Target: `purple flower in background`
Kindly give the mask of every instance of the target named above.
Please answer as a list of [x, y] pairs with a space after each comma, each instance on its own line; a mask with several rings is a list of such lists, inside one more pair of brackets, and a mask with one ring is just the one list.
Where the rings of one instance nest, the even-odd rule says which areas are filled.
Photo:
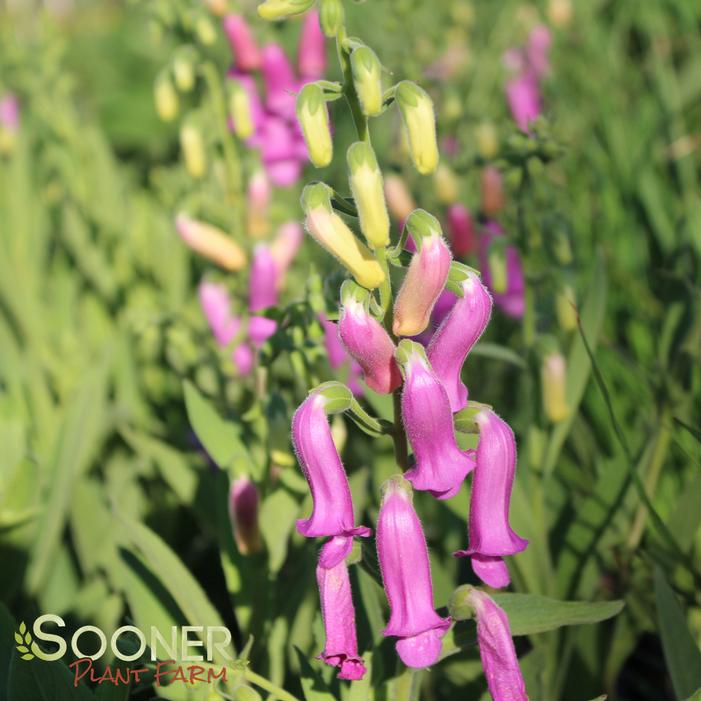
[[476, 274], [471, 273], [462, 284], [464, 296], [458, 297], [451, 310], [432, 338], [427, 350], [427, 355], [434, 372], [444, 387], [450, 400], [451, 411], [456, 412], [466, 406], [469, 392], [461, 379], [461, 370], [467, 356], [485, 329], [491, 316], [492, 298]]
[[5, 128], [9, 132], [13, 133], [17, 131], [19, 127], [20, 117], [20, 107], [18, 98], [13, 93], [6, 93], [0, 100], [0, 126]]
[[236, 68], [240, 71], [251, 71], [259, 69], [261, 64], [261, 55], [250, 27], [241, 15], [233, 14], [228, 14], [222, 20], [223, 28], [231, 47], [235, 62]]
[[232, 353], [232, 359], [240, 375], [245, 376], [249, 374], [252, 370], [254, 365], [254, 354], [249, 345], [242, 343], [235, 348]]
[[282, 224], [279, 228], [276, 236], [270, 244], [270, 253], [275, 261], [278, 272], [278, 290], [283, 286], [285, 276], [301, 245], [304, 237], [304, 232], [300, 223], [292, 221]]
[[325, 38], [320, 26], [318, 11], [312, 10], [305, 15], [298, 48], [298, 66], [301, 77], [306, 80], [312, 81], [320, 79], [324, 75], [326, 68], [326, 57]]
[[248, 335], [254, 347], [260, 347], [274, 334], [277, 329], [277, 322], [264, 316], [250, 316], [248, 324]]
[[346, 563], [343, 559], [331, 568], [325, 568], [321, 564], [317, 566], [316, 576], [319, 589], [322, 617], [324, 624], [326, 640], [324, 649], [319, 658], [329, 665], [339, 668], [338, 679], [357, 680], [362, 679], [366, 671], [362, 658], [358, 654], [355, 614], [349, 577]]
[[415, 489], [430, 491], [438, 499], [448, 499], [456, 494], [467, 475], [475, 466], [472, 451], [462, 452], [456, 442], [449, 398], [446, 390], [428, 363], [423, 350], [418, 344], [405, 340], [400, 344], [397, 356], [404, 369], [405, 381], [401, 399], [402, 416], [407, 435], [414, 454], [415, 464], [405, 475]]
[[479, 650], [489, 691], [494, 701], [529, 701], [512, 638], [508, 618], [503, 610], [486, 593], [472, 587], [468, 596], [468, 602], [475, 612]]
[[509, 510], [516, 465], [516, 445], [513, 433], [507, 423], [490, 410], [486, 409], [478, 413], [475, 419], [480, 431], [476, 464], [472, 486], [468, 529], [469, 539], [469, 549], [455, 552], [455, 556], [471, 556], [473, 570], [485, 583], [496, 588], [507, 586], [509, 582], [508, 570], [501, 557], [512, 555], [525, 549], [529, 543], [511, 529], [509, 522]]
[[249, 311], [254, 312], [276, 305], [278, 301], [278, 267], [267, 245], [261, 244], [254, 249], [252, 264], [249, 279]]
[[538, 79], [530, 72], [524, 72], [510, 79], [505, 86], [506, 94], [512, 116], [521, 131], [527, 132], [529, 123], [537, 119], [541, 112], [541, 100]]
[[539, 25], [534, 27], [529, 36], [525, 49], [528, 64], [538, 80], [547, 75], [550, 69], [549, 54], [552, 43], [552, 36], [550, 31], [545, 25]]
[[319, 321], [322, 325], [324, 332], [324, 340], [328, 361], [331, 368], [335, 370], [341, 367], [347, 358], [347, 354], [339, 337], [338, 329], [338, 325], [330, 320], [321, 312], [318, 316]]
[[262, 71], [265, 87], [265, 104], [268, 111], [293, 121], [295, 117], [295, 101], [293, 93], [299, 88], [293, 69], [282, 47], [277, 44], [268, 44], [262, 50]]
[[447, 218], [449, 237], [453, 254], [457, 257], [462, 257], [472, 253], [476, 246], [476, 238], [472, 218], [468, 209], [463, 204], [454, 204], [449, 207], [447, 213]]
[[247, 477], [239, 477], [231, 483], [229, 495], [229, 513], [235, 542], [240, 553], [244, 555], [257, 552], [261, 549], [262, 544], [258, 521], [259, 494], [256, 485]]
[[411, 486], [401, 477], [395, 477], [385, 483], [377, 525], [376, 544], [383, 582], [390, 608], [390, 619], [382, 635], [397, 637], [396, 650], [405, 665], [415, 668], [427, 667], [438, 661], [441, 650], [441, 640], [450, 625], [450, 619], [439, 617], [433, 606], [433, 593], [427, 547], [421, 524], [412, 504]]
[[198, 293], [201, 307], [212, 332], [218, 344], [225, 347], [238, 332], [241, 324], [240, 319], [231, 314], [231, 301], [228, 291], [224, 285], [210, 282], [202, 282], [199, 286]]
[[482, 273], [485, 282], [492, 292], [496, 304], [509, 316], [516, 318], [523, 317], [525, 305], [524, 291], [525, 287], [523, 271], [518, 251], [514, 246], [507, 244], [504, 251], [505, 277], [505, 289], [495, 292], [493, 275], [490, 269], [489, 253], [492, 242], [499, 237], [503, 236], [503, 232], [499, 224], [493, 221], [489, 221], [485, 225], [480, 237], [479, 256]]

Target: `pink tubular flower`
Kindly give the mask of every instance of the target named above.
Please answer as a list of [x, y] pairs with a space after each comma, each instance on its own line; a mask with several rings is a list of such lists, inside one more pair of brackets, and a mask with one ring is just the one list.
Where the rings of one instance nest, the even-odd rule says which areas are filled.
[[503, 610], [486, 593], [471, 587], [467, 602], [474, 608], [477, 627], [478, 644], [483, 667], [489, 690], [493, 701], [529, 701], [512, 638], [508, 618]]
[[291, 65], [282, 47], [277, 44], [268, 44], [263, 48], [262, 57], [262, 69], [266, 92], [266, 106], [270, 111], [287, 119], [294, 120], [295, 116], [295, 99], [293, 92], [297, 90], [298, 84]]
[[266, 245], [258, 245], [254, 251], [252, 265], [249, 280], [249, 310], [255, 312], [276, 305], [278, 300], [278, 269], [269, 249]]
[[433, 370], [448, 394], [451, 409], [454, 413], [467, 405], [468, 391], [461, 379], [461, 370], [467, 356], [485, 329], [491, 316], [492, 304], [491, 296], [476, 274], [470, 273], [462, 284], [463, 296], [458, 297], [450, 312], [432, 338], [427, 350], [427, 354]]
[[540, 92], [537, 79], [531, 72], [525, 72], [514, 77], [507, 82], [506, 89], [506, 94], [509, 106], [513, 119], [522, 131], [527, 132], [530, 123], [539, 117], [541, 110]]
[[517, 535], [509, 526], [509, 510], [516, 465], [516, 446], [513, 432], [506, 422], [489, 409], [484, 409], [478, 413], [475, 419], [480, 431], [475, 472], [472, 487], [468, 530], [469, 534], [469, 549], [455, 553], [456, 556], [471, 556], [474, 573], [492, 587], [501, 588], [509, 584], [508, 571], [501, 558], [524, 550], [529, 542]]
[[378, 518], [376, 544], [383, 582], [390, 608], [390, 619], [382, 635], [397, 637], [396, 650], [405, 665], [415, 668], [427, 667], [437, 662], [441, 651], [441, 640], [450, 625], [450, 620], [439, 616], [433, 608], [433, 593], [427, 547], [421, 524], [412, 505], [411, 486], [400, 476], [391, 479], [383, 485], [383, 496]]
[[261, 57], [260, 52], [250, 28], [246, 21], [241, 15], [233, 14], [227, 14], [222, 21], [224, 30], [231, 47], [234, 57], [236, 68], [241, 71], [252, 71], [260, 68], [261, 62]]
[[468, 209], [463, 204], [454, 204], [448, 208], [447, 214], [448, 228], [450, 235], [450, 240], [453, 253], [456, 257], [461, 257], [469, 254], [473, 252], [476, 246], [476, 240], [472, 218]]
[[324, 650], [319, 657], [327, 664], [339, 668], [338, 679], [357, 680], [362, 679], [366, 671], [362, 658], [358, 655], [355, 616], [348, 570], [345, 560], [342, 560], [332, 568], [327, 568], [317, 565], [316, 574], [320, 597], [321, 609], [326, 638]]
[[303, 227], [297, 222], [288, 222], [281, 225], [275, 238], [270, 244], [269, 249], [272, 256], [276, 264], [278, 273], [277, 284], [278, 289], [281, 289], [284, 283], [284, 278], [300, 247], [304, 237]]
[[298, 53], [298, 65], [300, 76], [306, 81], [318, 80], [324, 75], [326, 68], [326, 59], [325, 38], [320, 26], [318, 12], [312, 9], [305, 16], [299, 42]]
[[240, 327], [240, 320], [231, 314], [231, 302], [228, 291], [224, 285], [210, 282], [203, 282], [199, 284], [198, 293], [201, 307], [212, 332], [218, 344], [225, 347], [236, 335]]
[[401, 385], [401, 373], [394, 357], [395, 347], [387, 332], [377, 320], [370, 315], [363, 301], [359, 297], [361, 288], [351, 282], [345, 283], [341, 292], [343, 308], [338, 327], [340, 339], [349, 355], [357, 361], [363, 370], [365, 381], [369, 387], [381, 394], [388, 394]]
[[338, 325], [330, 320], [322, 313], [317, 316], [324, 330], [324, 342], [330, 367], [335, 370], [341, 367], [347, 358], [346, 352], [340, 340], [338, 330]]
[[245, 555], [257, 552], [261, 549], [262, 544], [258, 521], [259, 494], [256, 485], [247, 477], [241, 477], [234, 480], [231, 485], [229, 495], [229, 514], [232, 525], [234, 539], [240, 553]]
[[17, 131], [19, 127], [20, 115], [20, 107], [18, 98], [13, 93], [7, 93], [0, 100], [0, 126], [4, 127], [9, 132], [13, 133]]
[[363, 526], [355, 527], [351, 494], [345, 471], [333, 441], [325, 409], [326, 399], [320, 392], [312, 392], [296, 411], [292, 421], [292, 440], [300, 465], [309, 484], [314, 502], [311, 518], [297, 520], [297, 530], [305, 537], [329, 536], [342, 538], [330, 541], [323, 547], [320, 561], [323, 567], [333, 567], [348, 554], [352, 545], [352, 536], [370, 536], [371, 530]]
[[235, 348], [232, 353], [232, 359], [240, 375], [245, 376], [249, 374], [253, 368], [254, 362], [254, 354], [249, 345], [242, 343]]
[[539, 80], [547, 74], [550, 68], [549, 57], [550, 48], [552, 44], [552, 36], [550, 30], [544, 25], [538, 25], [531, 30], [525, 49], [525, 54], [529, 65], [536, 77]]
[[505, 249], [506, 281], [506, 289], [502, 292], [494, 292], [493, 285], [493, 278], [489, 264], [489, 246], [495, 238], [503, 236], [503, 232], [498, 223], [491, 221], [486, 223], [480, 239], [479, 259], [485, 283], [492, 290], [495, 302], [508, 316], [519, 318], [523, 316], [525, 308], [525, 300], [524, 295], [525, 285], [523, 271], [517, 249], [511, 245], [507, 245]]
[[445, 389], [429, 365], [422, 347], [417, 343], [405, 340], [400, 343], [397, 356], [404, 369], [405, 383], [401, 399], [402, 417], [415, 458], [415, 464], [405, 475], [415, 489], [428, 491], [439, 499], [448, 499], [456, 494], [466, 476], [475, 466], [472, 451], [462, 452], [456, 442], [449, 399]]
[[248, 324], [248, 336], [254, 346], [258, 348], [274, 334], [277, 328], [277, 321], [261, 316], [250, 316]]

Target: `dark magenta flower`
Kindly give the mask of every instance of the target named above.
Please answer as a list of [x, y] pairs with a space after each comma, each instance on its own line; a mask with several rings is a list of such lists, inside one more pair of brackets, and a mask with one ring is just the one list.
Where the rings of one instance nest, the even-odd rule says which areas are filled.
[[239, 477], [231, 483], [229, 495], [229, 514], [232, 526], [234, 539], [240, 553], [245, 555], [257, 552], [261, 549], [262, 543], [258, 520], [259, 496], [257, 486], [247, 477]]

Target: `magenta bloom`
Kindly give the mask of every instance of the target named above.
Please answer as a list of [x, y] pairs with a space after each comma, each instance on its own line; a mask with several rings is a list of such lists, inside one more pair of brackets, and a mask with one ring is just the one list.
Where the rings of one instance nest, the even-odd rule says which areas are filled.
[[475, 466], [471, 451], [464, 452], [459, 449], [455, 437], [452, 414], [448, 394], [426, 359], [423, 349], [417, 344], [404, 340], [400, 345], [398, 356], [404, 368], [405, 382], [401, 400], [403, 422], [414, 454], [415, 464], [405, 475], [416, 489], [429, 491], [439, 499], [448, 499], [456, 494], [466, 476]]
[[490, 319], [492, 308], [491, 296], [476, 274], [471, 273], [463, 283], [463, 297], [458, 297], [450, 312], [432, 338], [427, 350], [427, 355], [435, 374], [445, 389], [449, 397], [451, 410], [455, 413], [467, 405], [468, 391], [461, 379], [461, 370], [467, 356], [485, 329]]
[[254, 251], [249, 280], [249, 310], [255, 312], [276, 305], [278, 301], [278, 269], [269, 249], [266, 245], [257, 245]]
[[[492, 290], [495, 303], [509, 316], [519, 318], [523, 316], [525, 307], [525, 301], [524, 294], [525, 286], [523, 270], [517, 249], [511, 245], [507, 245], [505, 250], [506, 262], [506, 278], [507, 282], [505, 292], [496, 293]], [[495, 237], [503, 236], [503, 232], [498, 223], [491, 221], [486, 223], [480, 239], [479, 258], [484, 280], [488, 287], [492, 289], [492, 277], [489, 267], [488, 257], [490, 244]]]
[[384, 327], [368, 312], [363, 303], [349, 295], [343, 301], [343, 309], [338, 327], [340, 339], [350, 356], [356, 360], [363, 370], [365, 381], [369, 387], [379, 393], [388, 394], [401, 385], [401, 375], [394, 356], [395, 346]]
[[266, 92], [266, 106], [272, 112], [291, 120], [295, 119], [295, 97], [293, 93], [297, 90], [299, 86], [290, 63], [282, 47], [277, 44], [268, 44], [263, 48], [262, 57], [262, 70]]
[[14, 94], [8, 93], [3, 96], [0, 100], [0, 125], [10, 132], [15, 132], [19, 129], [20, 113], [19, 99]]
[[511, 427], [491, 410], [484, 409], [475, 418], [480, 430], [476, 466], [472, 485], [468, 531], [469, 535], [469, 549], [455, 553], [456, 556], [468, 556], [472, 558], [472, 566], [475, 574], [492, 587], [498, 588], [506, 586], [509, 582], [508, 571], [501, 558], [522, 551], [527, 547], [528, 541], [517, 535], [509, 526], [509, 510], [516, 465], [516, 443]]
[[434, 609], [432, 586], [427, 547], [421, 524], [412, 504], [411, 488], [403, 478], [395, 477], [384, 484], [382, 501], [378, 518], [376, 538], [378, 557], [391, 614], [383, 635], [397, 637], [396, 650], [405, 665], [415, 668], [427, 667], [437, 662], [441, 651], [441, 640], [450, 625], [450, 620], [439, 616]]
[[241, 477], [234, 480], [231, 484], [229, 495], [229, 513], [232, 526], [234, 539], [240, 553], [245, 555], [259, 551], [262, 546], [261, 536], [258, 521], [259, 494], [256, 485], [247, 477]]
[[338, 679], [361, 680], [366, 671], [362, 658], [358, 655], [355, 616], [348, 570], [345, 560], [342, 560], [332, 568], [325, 568], [321, 565], [317, 566], [316, 573], [320, 596], [321, 610], [325, 630], [326, 640], [324, 650], [319, 657], [327, 664], [339, 668]]
[[456, 257], [461, 257], [469, 254], [473, 252], [476, 246], [476, 238], [472, 218], [468, 209], [463, 204], [454, 204], [449, 207], [447, 213], [448, 230], [450, 235], [450, 240], [453, 253]]
[[457, 299], [456, 295], [451, 290], [445, 289], [441, 294], [435, 304], [431, 317], [431, 324], [434, 330], [438, 328], [450, 312]]
[[274, 334], [277, 329], [277, 321], [261, 316], [250, 316], [248, 323], [248, 336], [254, 346], [259, 348]]
[[330, 367], [335, 370], [341, 367], [348, 357], [339, 337], [338, 326], [337, 324], [327, 319], [323, 313], [318, 315], [319, 322], [321, 323], [324, 331], [324, 342]]
[[312, 392], [296, 411], [292, 423], [292, 440], [300, 465], [309, 484], [314, 502], [313, 511], [310, 518], [297, 521], [297, 529], [304, 537], [341, 536], [346, 540], [329, 542], [322, 553], [322, 565], [331, 568], [347, 555], [352, 545], [352, 536], [368, 536], [372, 532], [365, 526], [354, 527], [353, 507], [349, 485], [343, 465], [333, 442], [325, 408], [326, 399], [319, 392]]
[[550, 30], [544, 25], [538, 25], [531, 30], [525, 49], [525, 53], [528, 65], [539, 80], [549, 72], [550, 67], [549, 58], [549, 54], [552, 43], [552, 36]]
[[218, 344], [225, 347], [238, 332], [241, 324], [240, 319], [231, 314], [231, 301], [225, 285], [208, 282], [203, 282], [199, 285], [198, 292], [201, 307], [212, 332]]
[[252, 370], [254, 365], [254, 355], [253, 351], [249, 345], [242, 343], [235, 348], [232, 353], [232, 359], [240, 375], [245, 376], [249, 374]]
[[300, 247], [304, 237], [303, 229], [299, 222], [292, 221], [282, 224], [279, 228], [276, 236], [270, 244], [270, 253], [276, 263], [278, 274], [278, 289], [282, 288], [284, 281], [285, 275], [293, 261]]
[[320, 26], [318, 12], [312, 9], [305, 16], [299, 42], [298, 53], [298, 66], [300, 75], [305, 82], [317, 80], [324, 75], [326, 68], [326, 57], [325, 38]]
[[533, 73], [528, 71], [514, 77], [507, 82], [506, 89], [506, 94], [509, 106], [513, 119], [521, 130], [527, 133], [530, 122], [538, 118], [541, 112], [541, 104], [540, 91], [537, 79]]
[[475, 611], [478, 642], [482, 663], [489, 690], [493, 701], [528, 701], [525, 685], [516, 654], [512, 638], [508, 619], [504, 611], [485, 593], [473, 587], [468, 597], [468, 601]]
[[259, 69], [261, 64], [261, 57], [260, 52], [250, 28], [246, 21], [241, 15], [233, 14], [228, 14], [222, 20], [224, 30], [230, 44], [234, 57], [236, 68], [241, 71], [251, 71]]

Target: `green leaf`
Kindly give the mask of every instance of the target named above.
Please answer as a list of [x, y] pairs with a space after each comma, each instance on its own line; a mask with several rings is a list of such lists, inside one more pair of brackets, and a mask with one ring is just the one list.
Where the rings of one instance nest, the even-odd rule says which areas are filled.
[[306, 701], [336, 701], [333, 695], [323, 681], [321, 677], [311, 666], [306, 655], [301, 652], [296, 646], [295, 649], [299, 660], [301, 681], [304, 697]]
[[299, 513], [299, 504], [285, 489], [278, 489], [263, 500], [260, 510], [259, 520], [262, 536], [269, 554], [269, 566], [272, 574], [276, 572], [282, 567], [287, 555], [290, 535]]
[[660, 633], [666, 662], [676, 696], [680, 701], [694, 696], [701, 687], [701, 652], [689, 630], [684, 613], [678, 602], [661, 569], [656, 566], [654, 576], [655, 596]]
[[11, 660], [7, 684], [8, 700], [15, 701], [92, 701], [93, 695], [82, 683], [74, 688], [73, 675], [63, 662], [59, 661], [50, 662], [36, 659], [31, 659], [29, 655], [24, 655], [21, 660], [16, 654]]
[[571, 625], [592, 624], [606, 620], [618, 614], [624, 608], [624, 602], [619, 600], [596, 602], [572, 601], [561, 601], [547, 597], [536, 595], [513, 593], [492, 593], [492, 597], [499, 606], [504, 609], [509, 619], [512, 634], [516, 636], [539, 633]]

